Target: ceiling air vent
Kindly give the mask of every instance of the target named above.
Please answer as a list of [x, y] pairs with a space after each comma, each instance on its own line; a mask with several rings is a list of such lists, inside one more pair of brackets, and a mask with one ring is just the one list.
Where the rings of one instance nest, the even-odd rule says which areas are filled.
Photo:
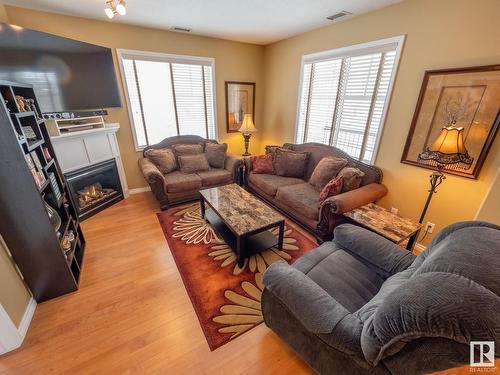
[[176, 26], [175, 26], [170, 29], [173, 31], [179, 32], [183, 32], [187, 33], [191, 32], [191, 29], [187, 28], [180, 27]]
[[327, 19], [334, 21], [337, 20], [342, 17], [349, 15], [353, 14], [352, 13], [347, 11], [342, 11], [340, 12], [335, 14], [327, 17]]

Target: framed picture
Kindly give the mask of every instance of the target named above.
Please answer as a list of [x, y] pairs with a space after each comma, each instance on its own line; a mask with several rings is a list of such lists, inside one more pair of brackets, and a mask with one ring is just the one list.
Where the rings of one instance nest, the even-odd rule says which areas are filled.
[[477, 179], [480, 171], [500, 125], [500, 65], [477, 67], [426, 71], [410, 129], [401, 160], [402, 163], [409, 164], [435, 170], [437, 167], [420, 162], [417, 156], [430, 146], [439, 135], [443, 127], [463, 127], [465, 147], [469, 155], [473, 159], [472, 163], [467, 169], [461, 168], [447, 169], [446, 173]]
[[241, 125], [245, 114], [252, 114], [252, 118], [255, 119], [255, 83], [247, 82], [241, 82], [225, 81], [226, 105], [226, 112], [227, 132], [237, 132]]

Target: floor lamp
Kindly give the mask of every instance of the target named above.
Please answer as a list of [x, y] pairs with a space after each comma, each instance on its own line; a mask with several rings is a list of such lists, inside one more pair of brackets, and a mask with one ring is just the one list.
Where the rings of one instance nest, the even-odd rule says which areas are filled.
[[[418, 155], [418, 161], [437, 168], [437, 170], [430, 175], [430, 187], [428, 196], [419, 220], [419, 224], [422, 224], [433, 195], [437, 193], [436, 189], [446, 178], [442, 170], [464, 169], [468, 170], [472, 164], [473, 160], [469, 155], [465, 146], [463, 136], [463, 127], [443, 127], [439, 135], [431, 146], [427, 147], [426, 150]], [[420, 230], [410, 238], [407, 249], [411, 250], [416, 242]]]

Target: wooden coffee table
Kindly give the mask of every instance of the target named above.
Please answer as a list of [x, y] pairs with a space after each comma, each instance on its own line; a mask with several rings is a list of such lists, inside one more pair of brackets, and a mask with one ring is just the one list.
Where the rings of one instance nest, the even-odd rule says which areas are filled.
[[[238, 266], [242, 267], [246, 258], [275, 246], [282, 250], [283, 246], [284, 230], [285, 223], [284, 218], [273, 209], [236, 184], [231, 184], [223, 186], [200, 190], [200, 202], [201, 214], [222, 237], [237, 255]], [[278, 239], [268, 230], [279, 226], [279, 234]], [[205, 204], [209, 205], [207, 209]]]

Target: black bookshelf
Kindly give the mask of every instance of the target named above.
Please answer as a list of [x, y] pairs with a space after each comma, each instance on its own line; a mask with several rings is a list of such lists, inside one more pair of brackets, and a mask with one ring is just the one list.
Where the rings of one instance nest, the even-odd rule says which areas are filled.
[[[72, 292], [78, 289], [85, 248], [85, 241], [76, 210], [69, 196], [67, 184], [58, 163], [32, 86], [0, 81], [0, 173], [1, 177], [0, 190], [0, 232], [36, 301], [40, 302]], [[56, 229], [49, 218], [47, 206], [56, 211], [61, 220], [60, 226]], [[31, 100], [24, 108], [16, 100], [16, 96]], [[69, 234], [74, 239], [68, 241]]]

